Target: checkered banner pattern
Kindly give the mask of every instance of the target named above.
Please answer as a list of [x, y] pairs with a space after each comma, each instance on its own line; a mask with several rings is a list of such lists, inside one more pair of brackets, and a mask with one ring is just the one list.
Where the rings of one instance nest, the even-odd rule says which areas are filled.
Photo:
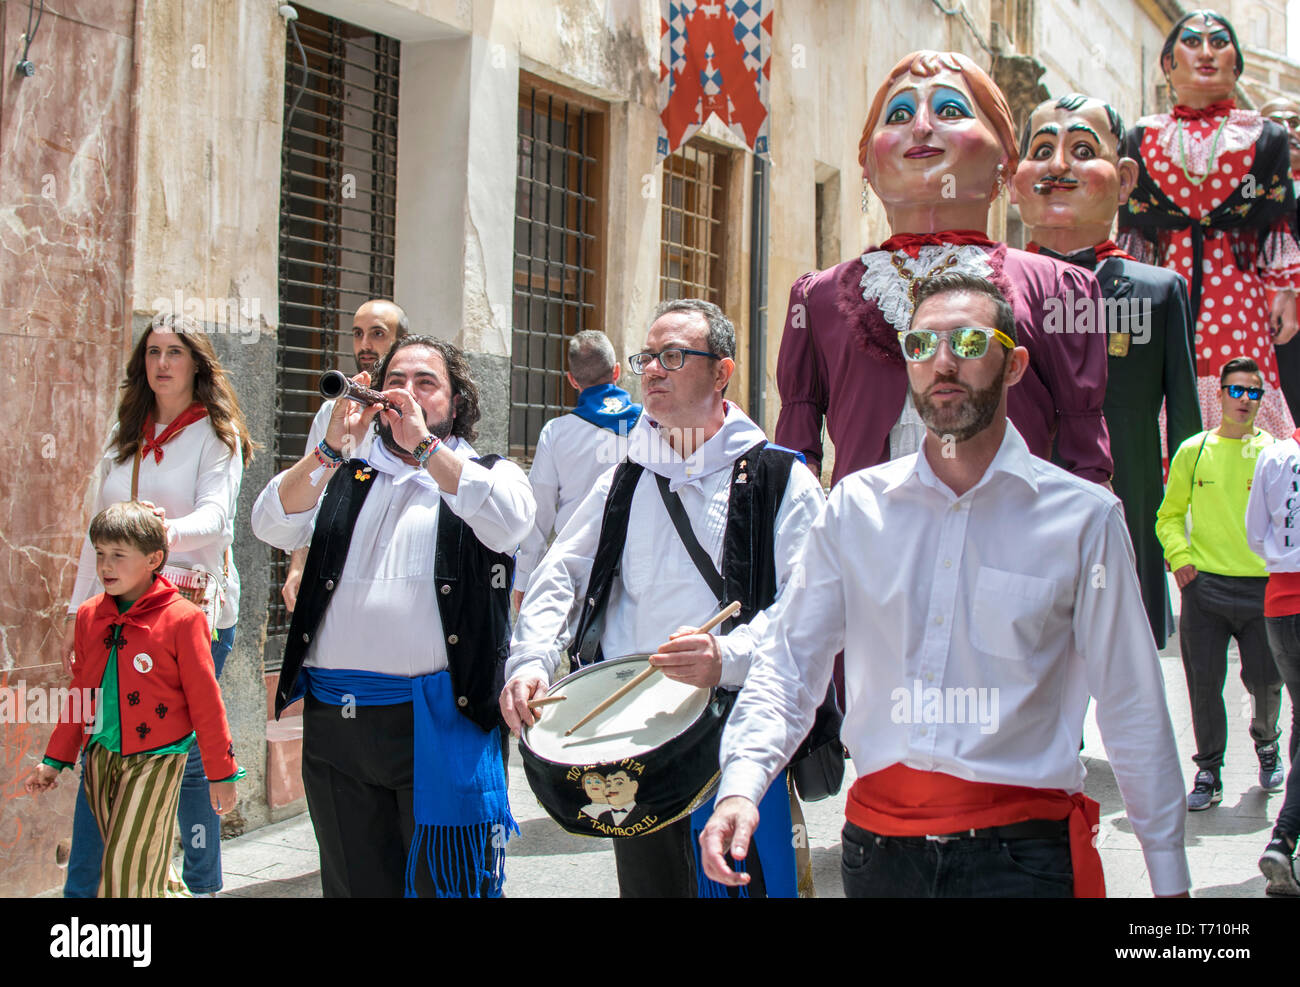
[[691, 138], [711, 115], [716, 115], [759, 156], [769, 156], [771, 43], [774, 0], [661, 0], [661, 55], [659, 89], [660, 121], [657, 145], [658, 155], [666, 158]]

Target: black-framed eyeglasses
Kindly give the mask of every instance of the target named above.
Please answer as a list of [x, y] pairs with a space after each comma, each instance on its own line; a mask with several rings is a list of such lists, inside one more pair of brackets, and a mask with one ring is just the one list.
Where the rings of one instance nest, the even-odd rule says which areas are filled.
[[1261, 387], [1249, 387], [1238, 384], [1224, 385], [1220, 389], [1227, 391], [1230, 397], [1236, 399], [1240, 399], [1243, 395], [1252, 401], [1257, 401], [1261, 399], [1265, 390]]
[[645, 351], [628, 356], [629, 365], [634, 374], [641, 375], [652, 360], [657, 360], [662, 368], [666, 371], [675, 371], [681, 369], [684, 364], [686, 355], [698, 355], [714, 360], [721, 360], [721, 356], [705, 351], [675, 347], [665, 349], [657, 353]]

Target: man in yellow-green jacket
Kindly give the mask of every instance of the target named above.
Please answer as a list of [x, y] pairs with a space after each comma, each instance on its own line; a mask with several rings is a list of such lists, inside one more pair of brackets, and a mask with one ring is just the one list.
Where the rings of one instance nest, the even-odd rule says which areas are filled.
[[1253, 426], [1265, 386], [1256, 362], [1242, 356], [1226, 362], [1220, 373], [1221, 426], [1186, 439], [1172, 459], [1166, 493], [1157, 514], [1156, 532], [1181, 593], [1180, 646], [1189, 689], [1198, 769], [1188, 801], [1189, 811], [1205, 810], [1223, 799], [1221, 772], [1226, 748], [1227, 720], [1223, 699], [1229, 638], [1236, 638], [1240, 651], [1242, 681], [1254, 701], [1250, 731], [1260, 763], [1259, 785], [1269, 791], [1281, 786], [1284, 779], [1278, 748], [1281, 681], [1267, 640], [1263, 601], [1268, 576], [1263, 561], [1248, 548], [1244, 518], [1258, 453], [1275, 441], [1271, 435]]

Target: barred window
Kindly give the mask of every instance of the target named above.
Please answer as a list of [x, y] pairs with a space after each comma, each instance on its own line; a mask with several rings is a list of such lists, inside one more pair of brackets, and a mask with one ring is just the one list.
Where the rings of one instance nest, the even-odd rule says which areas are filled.
[[514, 263], [513, 318], [509, 454], [517, 459], [530, 460], [544, 422], [566, 411], [577, 397], [564, 379], [567, 338], [581, 330], [602, 328], [599, 312], [599, 184], [603, 115], [589, 103], [548, 87], [526, 75], [521, 80], [520, 92]]
[[[286, 469], [301, 458], [312, 419], [322, 401], [318, 388], [320, 374], [333, 368], [355, 373], [350, 322], [358, 306], [371, 297], [392, 298], [395, 237], [399, 41], [299, 6], [298, 32], [308, 64], [304, 81], [301, 56], [290, 35], [286, 43], [279, 242], [280, 321], [277, 347], [276, 470]], [[286, 556], [273, 552], [268, 635], [287, 633], [290, 618], [279, 593], [288, 568]], [[282, 648], [268, 640], [268, 669], [277, 666]]]
[[693, 140], [664, 160], [662, 184], [661, 253], [659, 285], [660, 301], [693, 296], [722, 305], [724, 262], [723, 256], [728, 158], [726, 152], [713, 152]]

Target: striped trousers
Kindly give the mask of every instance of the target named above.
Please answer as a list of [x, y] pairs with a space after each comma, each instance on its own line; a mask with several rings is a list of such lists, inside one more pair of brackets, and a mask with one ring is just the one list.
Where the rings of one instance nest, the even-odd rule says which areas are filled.
[[167, 897], [186, 893], [176, 878], [169, 881], [172, 849], [176, 834], [176, 814], [187, 754], [123, 756], [94, 743], [86, 752], [83, 773], [87, 799], [105, 844], [98, 898]]

